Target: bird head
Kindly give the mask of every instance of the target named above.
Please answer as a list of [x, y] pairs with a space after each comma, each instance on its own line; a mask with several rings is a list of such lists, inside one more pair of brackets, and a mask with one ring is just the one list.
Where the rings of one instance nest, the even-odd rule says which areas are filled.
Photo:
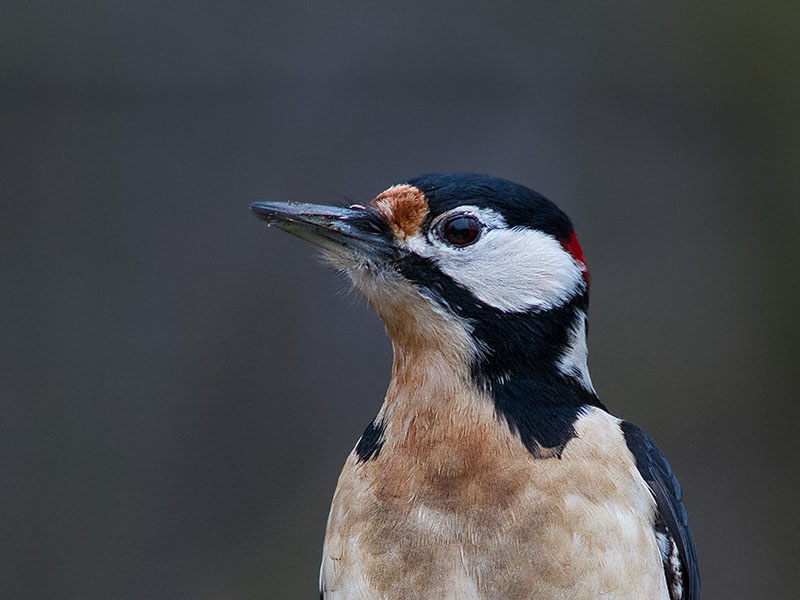
[[529, 188], [498, 178], [471, 173], [427, 174], [390, 187], [365, 206], [354, 205], [347, 208], [279, 202], [261, 202], [251, 205], [257, 217], [321, 247], [329, 261], [347, 274], [383, 319], [398, 355], [419, 357], [419, 352], [435, 352], [447, 356], [455, 364], [466, 365], [470, 377], [503, 404], [502, 396], [515, 395], [520, 387], [537, 386], [546, 397], [553, 381], [563, 380], [574, 393], [576, 403], [587, 403], [587, 395], [596, 401], [586, 365], [585, 315], [588, 304], [589, 272], [570, 220], [555, 204]]

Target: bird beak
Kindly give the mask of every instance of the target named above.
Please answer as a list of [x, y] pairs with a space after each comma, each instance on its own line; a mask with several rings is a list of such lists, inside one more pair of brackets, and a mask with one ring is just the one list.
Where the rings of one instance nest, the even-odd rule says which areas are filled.
[[349, 250], [369, 258], [388, 258], [397, 254], [399, 248], [392, 242], [393, 237], [385, 223], [375, 214], [362, 207], [354, 206], [347, 208], [310, 204], [283, 202], [258, 202], [251, 205], [252, 212], [260, 219], [285, 231], [310, 242], [328, 251], [338, 252]]

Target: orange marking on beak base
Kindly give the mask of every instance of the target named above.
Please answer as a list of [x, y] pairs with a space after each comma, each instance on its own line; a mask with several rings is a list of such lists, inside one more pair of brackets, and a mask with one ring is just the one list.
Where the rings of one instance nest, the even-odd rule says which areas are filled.
[[429, 209], [427, 200], [422, 192], [414, 186], [403, 184], [391, 187], [379, 195], [372, 201], [371, 205], [389, 225], [397, 238], [406, 239], [418, 233]]

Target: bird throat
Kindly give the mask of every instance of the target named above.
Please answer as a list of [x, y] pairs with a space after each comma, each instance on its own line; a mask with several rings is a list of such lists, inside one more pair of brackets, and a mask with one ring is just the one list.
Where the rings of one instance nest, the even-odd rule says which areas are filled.
[[433, 309], [429, 299], [417, 297], [394, 298], [394, 302], [374, 302], [392, 340], [394, 353], [392, 377], [383, 408], [361, 439], [373, 441], [358, 454], [365, 460], [377, 456], [385, 435], [408, 435], [403, 429], [410, 423], [435, 420], [478, 428], [502, 425], [536, 458], [559, 457], [569, 441], [575, 437], [574, 423], [587, 406], [602, 407], [591, 385], [585, 363], [585, 353], [574, 347], [585, 348], [585, 325], [586, 295], [579, 296], [563, 306], [544, 312], [494, 314], [483, 308], [480, 318], [454, 314], [451, 307]]

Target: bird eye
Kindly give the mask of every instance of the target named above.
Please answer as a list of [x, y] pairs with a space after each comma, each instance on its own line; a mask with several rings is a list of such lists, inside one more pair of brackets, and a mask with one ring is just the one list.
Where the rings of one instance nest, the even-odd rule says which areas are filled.
[[445, 219], [438, 225], [438, 232], [441, 238], [446, 242], [454, 246], [463, 247], [467, 246], [475, 242], [479, 237], [482, 229], [480, 221], [476, 218], [470, 215], [462, 215], [453, 216]]

